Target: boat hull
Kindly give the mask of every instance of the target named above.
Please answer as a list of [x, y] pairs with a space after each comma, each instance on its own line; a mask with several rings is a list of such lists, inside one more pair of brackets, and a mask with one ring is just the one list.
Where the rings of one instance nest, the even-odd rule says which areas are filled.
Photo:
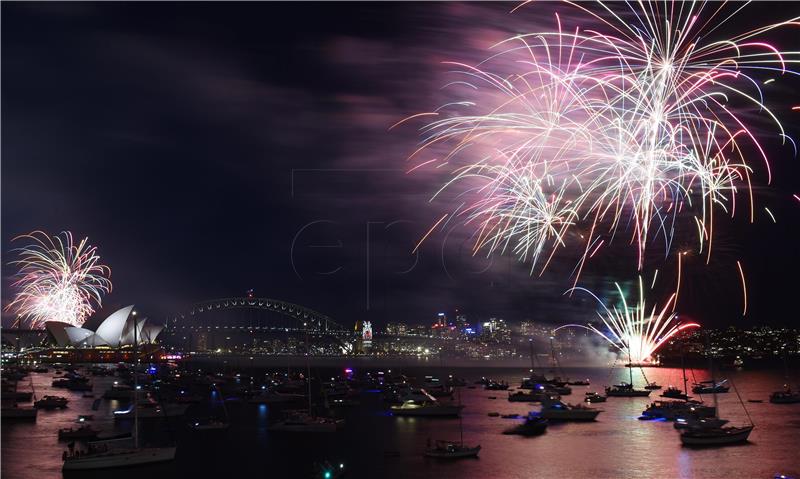
[[606, 390], [606, 397], [646, 397], [650, 395], [651, 391], [647, 390], [640, 390], [620, 391]]
[[753, 427], [740, 428], [736, 431], [725, 434], [716, 435], [703, 432], [688, 431], [680, 435], [682, 444], [689, 446], [716, 446], [740, 443], [747, 441]]
[[134, 450], [114, 450], [108, 453], [66, 459], [61, 470], [67, 471], [74, 470], [87, 470], [106, 469], [130, 467], [163, 462], [174, 460], [176, 449], [175, 447], [167, 447], [165, 448], [146, 448]]
[[480, 450], [481, 450], [481, 446], [477, 446], [474, 448], [466, 448], [458, 450], [452, 451], [428, 450], [424, 453], [427, 457], [431, 457], [445, 459], [454, 459], [472, 457], [477, 457]]

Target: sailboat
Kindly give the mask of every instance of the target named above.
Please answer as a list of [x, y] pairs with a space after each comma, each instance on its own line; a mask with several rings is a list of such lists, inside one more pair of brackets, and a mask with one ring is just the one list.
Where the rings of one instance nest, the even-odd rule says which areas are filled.
[[[681, 360], [684, 389], [681, 390], [672, 386], [660, 396], [678, 400], [667, 401], [657, 400], [650, 404], [642, 413], [641, 419], [653, 419], [662, 418], [668, 420], [676, 420], [680, 419], [682, 426], [695, 423], [702, 424], [711, 424], [710, 418], [714, 418], [717, 408], [705, 405], [702, 401], [691, 400], [688, 394], [686, 372], [684, 364], [683, 349], [681, 352]], [[707, 419], [710, 421], [702, 422], [698, 421]]]
[[319, 417], [312, 414], [311, 376], [310, 371], [310, 351], [308, 339], [308, 332], [306, 331], [305, 341], [306, 345], [307, 386], [308, 404], [308, 411], [289, 411], [286, 417], [268, 427], [269, 431], [296, 432], [335, 432], [344, 424], [344, 420], [324, 417]]
[[[533, 340], [529, 338], [530, 363], [530, 373], [529, 377], [523, 379], [519, 388], [520, 389], [536, 389], [538, 385], [543, 384], [555, 387], [562, 388], [566, 386], [566, 381], [562, 381], [556, 377], [549, 379], [543, 374], [537, 374], [535, 371], [535, 357], [533, 345]], [[562, 394], [570, 394], [572, 389], [566, 388], [561, 390], [564, 391], [569, 390], [569, 392], [565, 392]]]
[[678, 388], [670, 385], [667, 389], [662, 392], [661, 397], [673, 399], [677, 399], [688, 400], [692, 397], [688, 395], [688, 381], [686, 375], [686, 371], [684, 359], [684, 351], [681, 347], [681, 364], [683, 383], [683, 389]]
[[[480, 444], [474, 447], [466, 446], [463, 441], [463, 419], [459, 415], [460, 437], [459, 442], [441, 440], [437, 440], [433, 446], [429, 444], [425, 452], [425, 456], [446, 459], [453, 459], [469, 457], [476, 457], [481, 449]], [[459, 390], [459, 407], [461, 407], [461, 396]]]
[[[746, 442], [754, 427], [751, 419], [750, 425], [738, 427], [728, 426], [717, 426], [713, 420], [707, 424], [700, 423], [694, 427], [687, 429], [680, 434], [681, 444], [689, 446], [719, 446], [728, 445]], [[714, 419], [721, 421], [725, 421], [719, 419], [718, 410], [717, 391], [713, 390], [714, 404]], [[716, 384], [714, 379], [713, 360], [709, 353], [709, 366], [712, 377], [710, 383]], [[746, 413], [749, 420], [750, 416], [746, 408], [739, 397], [740, 402]]]
[[630, 383], [623, 383], [605, 388], [606, 396], [609, 397], [645, 397], [650, 395], [651, 391], [646, 389], [642, 390], [635, 389], [633, 385], [632, 368], [633, 367], [630, 362], [630, 351], [628, 351], [629, 357], [629, 363], [626, 367], [629, 369]]
[[224, 415], [224, 420], [216, 419], [217, 418], [200, 419], [196, 420], [189, 425], [191, 429], [198, 431], [221, 430], [226, 430], [230, 427], [228, 412], [225, 403], [225, 399], [219, 388], [214, 385], [214, 389], [219, 393]]
[[[75, 470], [89, 470], [118, 468], [136, 466], [171, 461], [175, 459], [176, 447], [143, 447], [139, 446], [138, 421], [138, 394], [133, 394], [134, 410], [134, 418], [132, 440], [132, 447], [122, 446], [118, 447], [105, 442], [90, 443], [86, 451], [76, 450], [73, 443], [69, 444], [69, 449], [62, 454], [63, 462], [62, 470], [66, 471]], [[136, 337], [138, 327], [135, 317], [133, 330], [134, 338], [133, 345], [134, 367], [134, 390], [137, 390], [138, 382], [138, 374], [136, 374], [136, 366], [138, 361], [137, 352], [138, 341]]]
[[771, 403], [778, 404], [789, 404], [800, 403], [800, 392], [793, 392], [789, 384], [789, 373], [786, 349], [784, 347], [783, 358], [785, 373], [785, 383], [782, 390], [771, 393], [769, 399]]

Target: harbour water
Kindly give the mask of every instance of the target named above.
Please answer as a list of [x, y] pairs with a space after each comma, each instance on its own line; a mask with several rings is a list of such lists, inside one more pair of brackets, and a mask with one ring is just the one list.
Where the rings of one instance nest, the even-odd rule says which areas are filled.
[[[192, 417], [206, 416], [213, 401], [191, 406], [186, 417], [165, 422], [161, 419], [142, 424], [145, 442], [177, 441], [177, 459], [171, 463], [113, 472], [113, 477], [197, 478], [202, 477], [303, 478], [314, 477], [313, 463], [324, 461], [345, 466], [346, 477], [365, 478], [563, 478], [772, 478], [778, 473], [800, 478], [800, 404], [780, 405], [768, 403], [769, 393], [782, 387], [783, 371], [727, 371], [717, 374], [735, 384], [730, 393], [718, 395], [721, 415], [735, 425], [749, 423], [748, 413], [756, 427], [746, 445], [698, 450], [683, 447], [671, 422], [637, 420], [643, 409], [661, 393], [655, 390], [649, 398], [612, 398], [595, 406], [603, 410], [596, 422], [552, 424], [542, 436], [528, 438], [501, 434], [516, 420], [487, 416], [491, 412], [524, 414], [540, 406], [506, 401], [506, 391], [486, 391], [472, 382], [484, 376], [518, 385], [525, 369], [456, 368], [403, 369], [403, 374], [420, 379], [429, 373], [445, 379], [449, 373], [466, 379], [470, 387], [462, 387], [464, 442], [483, 446], [479, 458], [447, 462], [422, 456], [428, 439], [459, 439], [459, 419], [408, 418], [393, 417], [377, 392], [362, 391], [360, 406], [340, 410], [347, 423], [338, 433], [302, 434], [268, 432], [267, 425], [281, 412], [276, 407], [226, 401], [232, 427], [224, 431], [193, 432], [186, 426]], [[98, 411], [91, 411], [92, 398], [82, 398], [82, 393], [50, 388], [53, 373], [30, 373], [37, 395], [56, 394], [71, 398], [67, 410], [40, 411], [36, 423], [2, 422], [2, 477], [12, 479], [61, 478], [61, 456], [67, 445], [57, 439], [58, 428], [74, 426], [78, 414], [94, 414], [92, 426], [105, 432], [131, 430], [129, 421], [114, 421], [112, 411], [124, 405], [104, 399]], [[573, 386], [573, 394], [563, 398], [564, 402], [581, 403], [587, 390], [602, 392], [603, 386], [628, 380], [627, 369], [566, 368], [563, 374], [574, 379], [589, 379], [592, 386]], [[647, 378], [664, 386], [681, 384], [679, 369], [647, 368]], [[114, 378], [94, 378], [96, 398], [110, 385]], [[107, 471], [69, 477], [109, 477]], [[641, 373], [634, 369], [636, 385], [643, 385]], [[696, 380], [708, 379], [705, 372], [695, 371]], [[20, 390], [28, 390], [27, 379], [20, 382]], [[764, 400], [754, 404], [747, 399]]]

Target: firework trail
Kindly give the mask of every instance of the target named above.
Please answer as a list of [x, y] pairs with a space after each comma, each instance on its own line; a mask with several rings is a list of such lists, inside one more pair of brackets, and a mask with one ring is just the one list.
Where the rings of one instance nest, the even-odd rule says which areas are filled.
[[638, 269], [643, 269], [647, 245], [660, 237], [668, 256], [676, 230], [696, 230], [699, 251], [711, 256], [715, 214], [733, 216], [737, 208], [737, 194], [745, 190], [751, 222], [754, 216], [751, 155], [764, 165], [767, 183], [772, 180], [768, 157], [744, 114], [757, 110], [773, 127], [773, 133], [793, 145], [777, 117], [764, 103], [761, 76], [798, 75], [790, 67], [800, 62], [800, 52], [784, 52], [758, 38], [777, 28], [800, 26], [796, 18], [714, 41], [720, 27], [741, 11], [741, 6], [676, 2], [625, 3], [630, 11], [619, 13], [599, 1], [595, 13], [584, 4], [570, 4], [589, 20], [590, 26], [565, 28], [556, 13], [554, 30], [518, 35], [493, 46], [497, 52], [479, 65], [450, 64], [462, 78], [445, 86], [469, 92], [475, 97], [447, 103], [436, 110], [408, 118], [434, 118], [421, 129], [423, 140], [411, 157], [420, 166], [450, 167], [451, 177], [433, 197], [459, 185], [471, 204], [457, 213], [476, 229], [475, 252], [511, 252], [534, 269], [542, 258], [549, 259], [565, 242], [570, 230], [577, 228], [584, 243], [576, 283], [584, 262], [619, 234], [638, 247]]
[[70, 231], [52, 237], [41, 231], [35, 231], [29, 234], [16, 237], [14, 241], [28, 241], [26, 245], [14, 250], [18, 255], [18, 259], [9, 263], [18, 267], [17, 278], [11, 286], [19, 290], [13, 300], [5, 309], [16, 312], [20, 321], [24, 321], [32, 328], [42, 328], [47, 321], [60, 321], [79, 326], [94, 312], [94, 307], [101, 305], [102, 296], [111, 291], [110, 268], [100, 263], [96, 247], [89, 245], [86, 237], [76, 244]]
[[621, 302], [621, 307], [613, 306], [609, 309], [593, 292], [581, 287], [573, 288], [567, 292], [575, 290], [586, 292], [596, 299], [603, 308], [597, 312], [606, 330], [602, 330], [592, 325], [568, 324], [555, 329], [555, 331], [569, 327], [578, 327], [590, 330], [601, 337], [623, 354], [626, 359], [635, 364], [647, 363], [652, 359], [652, 355], [667, 341], [680, 331], [700, 325], [696, 323], [678, 323], [674, 309], [677, 293], [672, 293], [660, 310], [655, 303], [648, 312], [642, 278], [639, 277], [638, 287], [639, 293], [638, 305], [630, 307], [619, 284], [615, 283]]

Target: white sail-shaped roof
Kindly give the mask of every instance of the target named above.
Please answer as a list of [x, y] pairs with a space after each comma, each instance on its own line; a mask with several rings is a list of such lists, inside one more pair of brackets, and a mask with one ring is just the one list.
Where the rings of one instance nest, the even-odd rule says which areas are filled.
[[164, 328], [164, 325], [157, 325], [149, 324], [142, 329], [141, 341], [150, 344], [154, 343], [157, 337]]
[[87, 346], [91, 347], [96, 346], [107, 345], [107, 342], [90, 330], [82, 328], [69, 326], [69, 327], [64, 328], [71, 344], [76, 347], [81, 346]]
[[97, 329], [95, 334], [104, 340], [107, 345], [114, 347], [119, 347], [123, 339], [123, 333], [128, 319], [135, 305], [130, 305], [119, 310], [113, 313], [107, 318], [102, 323]]
[[132, 345], [134, 342], [134, 324], [137, 325], [135, 337], [140, 345], [143, 341], [143, 331], [148, 318], [138, 320], [133, 316], [128, 319], [128, 320], [125, 326], [121, 342], [122, 345]]
[[61, 347], [68, 346], [72, 343], [65, 329], [73, 326], [69, 323], [58, 321], [47, 321], [45, 324], [45, 328], [52, 336], [55, 341], [57, 346]]

